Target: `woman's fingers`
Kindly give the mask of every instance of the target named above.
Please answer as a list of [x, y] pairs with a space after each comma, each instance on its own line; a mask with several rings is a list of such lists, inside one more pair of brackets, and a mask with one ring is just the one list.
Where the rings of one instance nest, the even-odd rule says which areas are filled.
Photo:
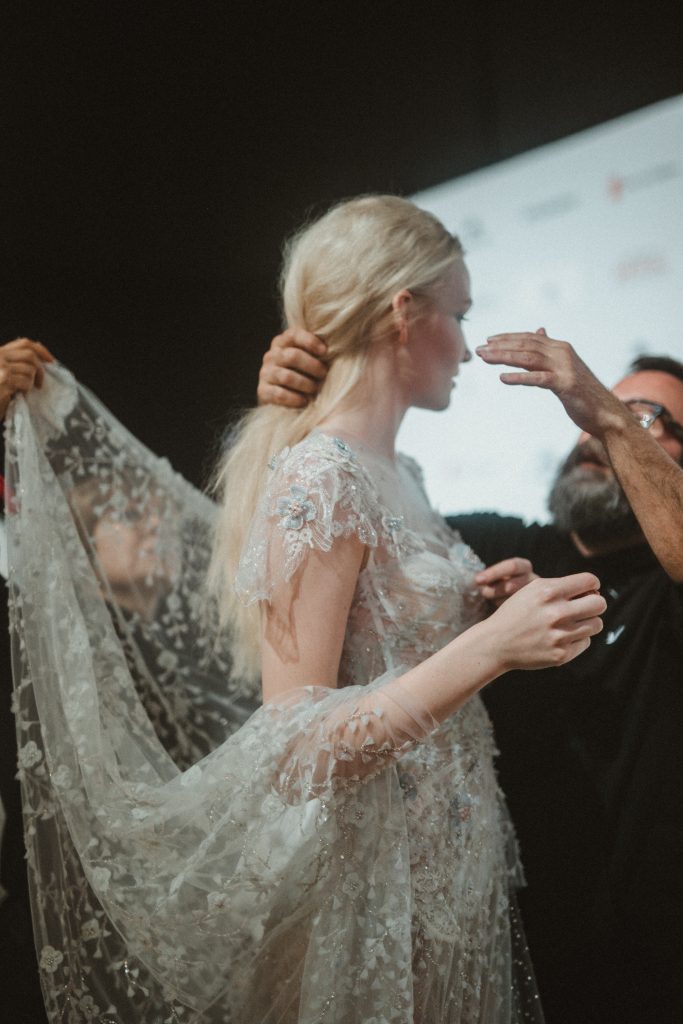
[[575, 598], [567, 602], [562, 610], [560, 617], [558, 621], [567, 622], [579, 622], [602, 615], [606, 609], [607, 605], [605, 600], [601, 594], [595, 592], [590, 594]]
[[591, 638], [602, 630], [601, 616], [606, 608], [606, 602], [598, 592], [599, 581], [593, 573], [584, 572], [561, 578], [535, 578], [511, 597], [510, 601], [502, 602], [490, 620], [499, 624], [499, 633], [502, 637], [501, 647], [503, 663], [508, 668], [535, 668], [561, 665], [572, 659], [588, 647]]
[[570, 642], [584, 638], [589, 638], [598, 634], [603, 630], [603, 622], [601, 618], [596, 616], [576, 623], [572, 628], [567, 631], [567, 637]]
[[580, 655], [590, 647], [590, 638], [584, 638], [572, 642], [567, 645], [567, 657], [565, 663], [572, 660]]
[[603, 628], [602, 615], [608, 605], [598, 590], [599, 580], [591, 573], [585, 572], [557, 579], [540, 580], [535, 585], [540, 586], [544, 602], [548, 605], [552, 613], [553, 631], [558, 648], [564, 651], [565, 660], [571, 660], [589, 646], [591, 638], [601, 632]]
[[577, 657], [590, 647], [592, 637], [601, 632], [603, 628], [603, 624], [601, 618], [596, 618], [587, 620], [568, 633], [565, 639], [561, 641], [560, 647], [564, 649], [565, 655], [563, 659], [563, 663], [567, 663]]
[[600, 581], [592, 572], [582, 572], [559, 578], [546, 578], [539, 583], [543, 590], [546, 600], [551, 601], [560, 598], [570, 600], [599, 590]]
[[488, 585], [480, 586], [479, 590], [482, 596], [488, 600], [495, 601], [503, 599], [510, 596], [518, 590], [523, 585], [516, 582], [508, 581], [492, 585]]

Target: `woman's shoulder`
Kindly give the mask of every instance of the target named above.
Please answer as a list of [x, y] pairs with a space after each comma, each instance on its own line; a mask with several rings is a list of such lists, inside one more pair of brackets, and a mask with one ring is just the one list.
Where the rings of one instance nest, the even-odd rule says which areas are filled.
[[[316, 429], [294, 446], [284, 448], [272, 458], [269, 464], [271, 469], [279, 469], [285, 472], [299, 472], [304, 470], [312, 474], [324, 474], [331, 470], [348, 474], [366, 482], [374, 490], [372, 478], [372, 459], [369, 466], [363, 456], [363, 449], [357, 451], [345, 440], [338, 436]], [[422, 468], [414, 458], [402, 452], [397, 452], [397, 461], [422, 489], [424, 489], [424, 476]]]
[[357, 476], [363, 469], [358, 457], [349, 444], [340, 438], [315, 429], [295, 445], [283, 449], [274, 456], [269, 464], [271, 470], [296, 471], [304, 467], [313, 473], [322, 473], [334, 467]]
[[336, 536], [340, 532], [338, 523], [344, 523], [343, 533], [351, 526], [364, 536], [366, 543], [377, 544], [376, 529], [381, 517], [382, 511], [376, 486], [356, 453], [347, 442], [338, 437], [315, 430], [293, 447], [283, 449], [270, 461], [271, 476], [268, 488], [267, 503], [270, 507], [270, 514], [280, 518], [283, 529], [299, 529], [305, 523], [329, 524]]
[[348, 443], [339, 437], [314, 430], [294, 446], [285, 448], [275, 455], [269, 463], [273, 482], [288, 479], [313, 485], [336, 489], [350, 488], [353, 492], [363, 493], [368, 500], [377, 492], [369, 473], [358, 455]]
[[244, 602], [269, 599], [278, 583], [289, 581], [311, 551], [329, 552], [337, 541], [355, 535], [367, 547], [377, 547], [381, 537], [381, 510], [372, 483], [356, 455], [342, 439], [315, 431], [293, 446], [280, 450], [269, 462], [270, 473], [241, 560], [235, 583], [237, 593]]

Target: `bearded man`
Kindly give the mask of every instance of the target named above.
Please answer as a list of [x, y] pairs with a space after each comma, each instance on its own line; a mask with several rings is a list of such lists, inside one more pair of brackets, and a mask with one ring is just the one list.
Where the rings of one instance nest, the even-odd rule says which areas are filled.
[[[610, 393], [566, 343], [549, 339], [543, 329], [533, 333], [495, 336], [476, 352], [485, 362], [518, 368], [500, 375], [505, 384], [544, 387], [554, 392], [583, 433], [557, 474], [549, 495], [550, 525], [529, 524], [490, 512], [448, 517], [448, 521], [489, 567], [479, 578], [482, 593], [497, 602], [529, 580], [530, 562], [536, 574], [552, 577], [588, 570], [598, 576], [607, 605], [603, 631], [580, 658], [558, 669], [511, 673], [483, 691], [500, 750], [499, 775], [518, 833], [529, 886], [519, 897], [548, 1024], [669, 1024], [683, 1020], [683, 424], [683, 364], [667, 357], [640, 357]], [[323, 342], [304, 330], [291, 329], [274, 339], [261, 368], [258, 399], [296, 407], [308, 401], [325, 371]]]

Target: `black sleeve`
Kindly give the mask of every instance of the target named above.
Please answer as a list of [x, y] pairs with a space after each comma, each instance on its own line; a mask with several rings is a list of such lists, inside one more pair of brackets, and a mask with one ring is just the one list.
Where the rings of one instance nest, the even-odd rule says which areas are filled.
[[512, 556], [531, 557], [529, 550], [529, 529], [520, 518], [502, 516], [495, 513], [476, 513], [447, 517], [448, 525], [460, 534], [462, 538], [482, 560], [487, 566]]
[[671, 606], [672, 633], [674, 637], [683, 650], [683, 583], [672, 583]]

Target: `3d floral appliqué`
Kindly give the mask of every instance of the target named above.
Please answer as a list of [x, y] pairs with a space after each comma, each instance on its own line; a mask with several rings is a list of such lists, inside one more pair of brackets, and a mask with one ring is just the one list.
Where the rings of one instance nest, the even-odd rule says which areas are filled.
[[301, 530], [305, 523], [309, 522], [316, 518], [317, 511], [313, 502], [309, 500], [307, 490], [297, 485], [291, 485], [289, 495], [280, 497], [277, 502], [277, 513], [281, 520], [282, 528], [288, 530]]

